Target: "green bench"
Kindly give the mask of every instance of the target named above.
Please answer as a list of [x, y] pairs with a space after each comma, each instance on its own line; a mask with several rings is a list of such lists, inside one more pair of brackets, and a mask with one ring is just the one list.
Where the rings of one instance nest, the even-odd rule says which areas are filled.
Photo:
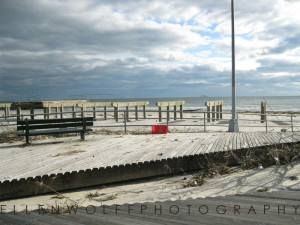
[[29, 144], [29, 136], [45, 135], [69, 133], [81, 133], [81, 139], [85, 141], [85, 132], [93, 130], [87, 127], [93, 126], [94, 117], [84, 117], [82, 118], [75, 118], [53, 119], [42, 119], [30, 120], [26, 119], [17, 121], [17, 136], [26, 136], [26, 144]]

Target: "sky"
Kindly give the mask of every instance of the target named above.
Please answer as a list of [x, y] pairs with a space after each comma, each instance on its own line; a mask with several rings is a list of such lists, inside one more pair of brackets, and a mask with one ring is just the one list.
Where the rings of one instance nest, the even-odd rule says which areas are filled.
[[[230, 0], [209, 1], [205, 0], [157, 0], [4, 0], [0, 0], [0, 100], [25, 100], [30, 98], [53, 99], [66, 99], [76, 95], [90, 95], [104, 97], [108, 93], [110, 98], [129, 97], [146, 97], [223, 96], [231, 96], [231, 25]], [[235, 0], [235, 11], [236, 76], [237, 96], [257, 96], [300, 95], [300, 89], [300, 0]]]

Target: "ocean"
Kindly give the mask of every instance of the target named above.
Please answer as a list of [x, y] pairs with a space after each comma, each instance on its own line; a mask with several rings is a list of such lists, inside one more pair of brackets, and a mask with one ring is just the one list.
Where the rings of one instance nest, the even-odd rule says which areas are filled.
[[[300, 96], [268, 96], [264, 97], [260, 96], [250, 96], [246, 97], [237, 97], [236, 103], [237, 105], [237, 111], [260, 111], [260, 107], [261, 101], [266, 100], [267, 104], [267, 111], [300, 111]], [[111, 99], [107, 98], [95, 99], [90, 99], [90, 101], [120, 102], [141, 101], [149, 101], [149, 105], [147, 107], [148, 110], [157, 110], [156, 102], [165, 101], [177, 101], [181, 100], [185, 101], [184, 110], [206, 110], [205, 103], [207, 101], [224, 100], [223, 107], [224, 111], [231, 111], [231, 97], [212, 97], [202, 96], [200, 97], [173, 97], [151, 98], [115, 98]]]

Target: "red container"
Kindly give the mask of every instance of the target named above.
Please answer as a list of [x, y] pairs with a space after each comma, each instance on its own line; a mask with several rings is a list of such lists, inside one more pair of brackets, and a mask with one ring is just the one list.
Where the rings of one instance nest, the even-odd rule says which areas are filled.
[[167, 134], [168, 130], [168, 125], [152, 125], [152, 134]]

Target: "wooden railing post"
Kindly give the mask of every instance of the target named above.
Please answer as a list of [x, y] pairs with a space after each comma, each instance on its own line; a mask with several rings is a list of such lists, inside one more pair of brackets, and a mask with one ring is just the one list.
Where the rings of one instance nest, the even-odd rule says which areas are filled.
[[114, 107], [114, 117], [116, 121], [117, 122], [118, 122], [119, 112], [118, 113], [119, 107]]
[[25, 120], [26, 132], [25, 137], [26, 135], [26, 144], [29, 144], [29, 122], [27, 118]]
[[171, 107], [167, 106], [167, 121], [169, 121], [169, 112], [170, 108]]
[[174, 105], [174, 120], [178, 119], [177, 118], [177, 107], [178, 106]]
[[162, 122], [162, 107], [161, 106], [157, 107], [159, 108], [159, 122]]
[[130, 107], [128, 106], [126, 106], [126, 116], [128, 123], [129, 121], [129, 113]]
[[145, 120], [146, 118], [146, 105], [143, 105], [143, 116]]

